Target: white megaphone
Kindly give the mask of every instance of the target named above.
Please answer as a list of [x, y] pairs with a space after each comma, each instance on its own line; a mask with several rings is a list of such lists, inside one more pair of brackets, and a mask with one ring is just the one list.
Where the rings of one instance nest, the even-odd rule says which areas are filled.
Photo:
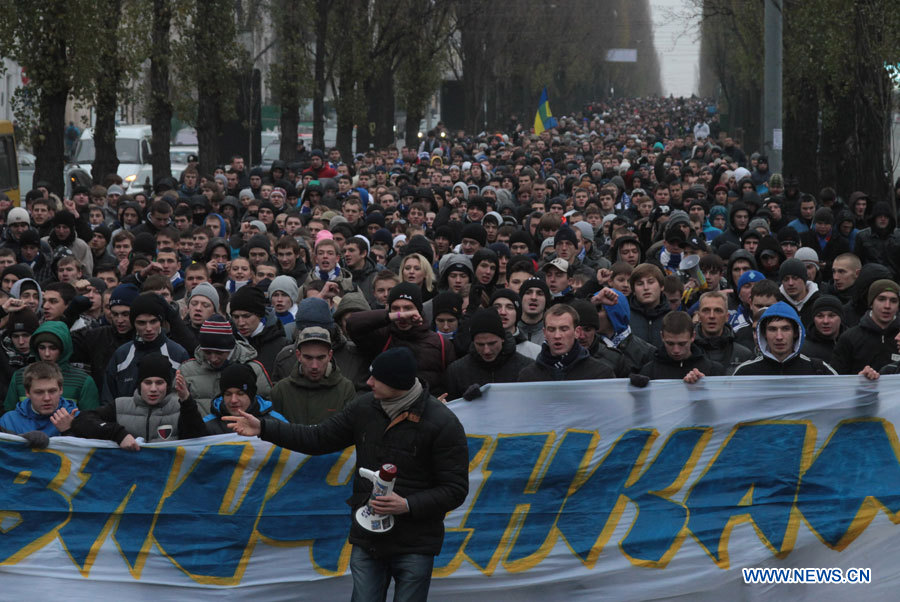
[[700, 289], [706, 289], [708, 285], [705, 277], [699, 267], [700, 257], [697, 255], [689, 255], [682, 258], [679, 265], [679, 270], [695, 280], [697, 282]]
[[393, 490], [398, 468], [392, 464], [384, 464], [378, 472], [359, 467], [360, 476], [373, 482], [373, 490], [368, 503], [356, 511], [355, 516], [357, 522], [364, 528], [373, 532], [388, 532], [394, 525], [393, 515], [376, 514], [371, 506], [371, 501], [378, 496], [389, 495]]

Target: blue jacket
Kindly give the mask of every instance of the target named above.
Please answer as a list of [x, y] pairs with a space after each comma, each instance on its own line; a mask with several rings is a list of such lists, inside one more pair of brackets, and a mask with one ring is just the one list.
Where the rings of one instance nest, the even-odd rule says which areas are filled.
[[[32, 406], [30, 399], [26, 398], [17, 404], [15, 410], [6, 413], [0, 419], [0, 429], [6, 432], [14, 434], [20, 434], [36, 430], [43, 432], [49, 436], [57, 436], [61, 434], [50, 420], [50, 416], [45, 416], [37, 413]], [[77, 405], [71, 401], [61, 397], [58, 408], [64, 408], [71, 413], [77, 411]]]
[[[211, 405], [211, 412], [203, 418], [207, 427], [207, 431], [209, 435], [228, 433], [233, 432], [221, 418], [228, 413], [221, 395], [212, 400]], [[274, 410], [271, 401], [263, 399], [261, 396], [257, 395], [246, 412], [260, 419], [268, 418], [287, 423], [287, 419], [282, 415]]]

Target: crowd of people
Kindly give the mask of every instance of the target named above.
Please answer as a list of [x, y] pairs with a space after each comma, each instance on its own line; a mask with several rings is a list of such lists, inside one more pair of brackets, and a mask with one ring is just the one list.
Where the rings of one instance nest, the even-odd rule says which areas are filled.
[[[414, 147], [390, 148], [344, 157], [338, 149], [298, 149], [298, 161], [249, 170], [240, 156], [208, 175], [191, 163], [179, 178], [157, 182], [153, 191], [125, 194], [114, 175], [63, 200], [39, 183], [19, 208], [0, 198], [4, 234], [0, 246], [0, 378], [8, 386], [0, 428], [39, 444], [57, 434], [112, 440], [124, 449], [139, 450], [143, 443], [238, 431], [308, 453], [325, 453], [356, 443], [359, 466], [400, 465], [394, 497], [372, 501], [375, 511], [408, 516], [389, 546], [353, 525], [354, 576], [402, 569], [371, 564], [397, 554], [435, 555], [440, 548], [443, 515], [463, 502], [467, 490], [465, 433], [442, 401], [476, 398], [487, 383], [625, 378], [640, 386], [655, 378], [695, 382], [707, 376], [857, 374], [870, 379], [896, 372], [900, 355], [900, 232], [895, 227], [900, 181], [889, 199], [857, 191], [844, 200], [829, 186], [806, 192], [790, 174], [771, 173], [766, 156], [742, 150], [741, 141], [720, 128], [714, 110], [701, 100], [649, 98], [594, 105], [596, 114], [559, 119], [558, 127], [537, 135], [525, 129], [472, 136], [438, 127]], [[351, 505], [365, 504], [372, 486], [357, 478]], [[585, 398], [601, 394], [585, 382]], [[424, 575], [426, 563], [409, 570]]]

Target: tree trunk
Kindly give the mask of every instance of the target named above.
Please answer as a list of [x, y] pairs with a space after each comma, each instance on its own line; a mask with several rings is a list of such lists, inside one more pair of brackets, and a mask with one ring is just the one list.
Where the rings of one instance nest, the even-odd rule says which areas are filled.
[[[356, 86], [363, 83], [357, 81], [358, 77], [356, 66], [356, 53], [360, 50], [353, 45], [360, 43], [351, 36], [346, 36], [346, 44], [343, 45], [341, 54], [338, 60], [338, 77], [339, 83], [337, 93], [337, 122], [336, 145], [342, 156], [349, 162], [353, 154], [353, 128], [358, 114]], [[352, 8], [356, 8], [355, 3], [351, 1], [346, 4]], [[362, 152], [361, 144], [356, 146]], [[365, 124], [360, 124], [360, 128], [365, 127]]]
[[[817, 195], [820, 187], [829, 184], [821, 183], [818, 176], [817, 161], [810, 161], [811, 149], [816, 149], [814, 144], [818, 137], [819, 100], [815, 85], [804, 79], [795, 83], [794, 92], [790, 98], [791, 110], [785, 111], [784, 124], [783, 175], [797, 177], [800, 182], [800, 189]], [[812, 156], [819, 156], [814, 152]]]
[[354, 112], [351, 106], [347, 106], [353, 101], [351, 100], [353, 81], [348, 81], [343, 76], [339, 84], [338, 99], [337, 122], [336, 145], [340, 152], [342, 157], [349, 162], [352, 156], [353, 140]]
[[376, 124], [376, 110], [374, 106], [377, 85], [374, 73], [366, 78], [363, 83], [363, 96], [366, 102], [365, 107], [365, 118], [359, 120], [357, 130], [356, 148], [358, 153], [364, 153], [372, 149]]
[[[116, 173], [119, 165], [116, 148], [116, 131], [117, 95], [121, 77], [121, 66], [118, 55], [117, 38], [114, 27], [109, 36], [103, 37], [95, 42], [100, 46], [101, 69], [96, 78], [96, 121], [93, 136], [95, 148], [95, 157], [92, 169], [92, 179], [95, 184], [100, 184], [107, 175]], [[113, 23], [118, 23], [121, 12], [121, 0], [106, 0], [104, 7], [104, 13], [110, 16]]]
[[63, 89], [50, 94], [45, 91], [40, 93], [39, 110], [39, 135], [34, 138], [34, 151], [36, 158], [34, 181], [44, 180], [50, 184], [51, 190], [61, 196], [64, 194], [64, 180], [63, 175], [65, 160], [64, 133], [66, 125], [65, 120], [65, 112], [68, 95], [68, 89]]
[[[197, 81], [198, 93], [197, 135], [198, 141], [199, 171], [203, 174], [212, 174], [217, 164], [221, 162], [219, 155], [219, 134], [222, 126], [221, 103], [215, 74], [199, 65]], [[220, 43], [217, 31], [210, 27], [198, 25], [194, 30], [197, 57], [215, 57], [220, 55], [216, 48]], [[212, 7], [205, 7], [198, 3], [197, 8], [197, 17], [202, 24]]]
[[172, 8], [170, 0], [153, 0], [152, 42], [150, 61], [150, 122], [152, 129], [152, 138], [151, 143], [153, 178], [154, 185], [165, 177], [171, 177], [170, 141], [171, 137], [171, 122], [173, 110], [169, 90], [170, 31], [172, 15]]
[[292, 98], [281, 98], [280, 126], [281, 136], [280, 140], [279, 155], [280, 159], [287, 162], [293, 162], [296, 156], [297, 150], [297, 135], [299, 124], [299, 99], [294, 95]]
[[411, 107], [408, 102], [406, 112], [407, 116], [406, 120], [405, 145], [413, 149], [418, 149], [420, 142], [418, 138], [418, 127], [421, 121], [424, 117], [424, 106]]
[[395, 144], [394, 122], [395, 106], [395, 94], [394, 77], [390, 70], [386, 68], [379, 71], [379, 76], [376, 80], [374, 111], [375, 132], [374, 143], [376, 149], [384, 149]]
[[315, 33], [316, 37], [314, 72], [313, 119], [313, 129], [312, 148], [325, 149], [325, 104], [324, 100], [326, 85], [325, 71], [326, 43], [328, 28], [328, 12], [330, 4], [330, 0], [317, 0], [316, 9]]

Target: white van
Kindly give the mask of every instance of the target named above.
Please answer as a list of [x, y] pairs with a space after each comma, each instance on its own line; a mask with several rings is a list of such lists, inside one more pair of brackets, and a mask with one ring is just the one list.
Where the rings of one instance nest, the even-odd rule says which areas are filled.
[[[152, 184], [151, 146], [152, 129], [150, 125], [139, 124], [137, 125], [127, 125], [116, 127], [116, 149], [119, 162], [117, 173], [123, 180], [123, 187], [127, 193], [140, 189], [147, 183]], [[93, 138], [93, 128], [85, 128], [74, 149], [72, 161], [66, 166], [67, 196], [70, 192], [69, 187], [72, 180], [69, 176], [72, 171], [79, 169], [90, 175], [95, 155], [95, 148]]]

